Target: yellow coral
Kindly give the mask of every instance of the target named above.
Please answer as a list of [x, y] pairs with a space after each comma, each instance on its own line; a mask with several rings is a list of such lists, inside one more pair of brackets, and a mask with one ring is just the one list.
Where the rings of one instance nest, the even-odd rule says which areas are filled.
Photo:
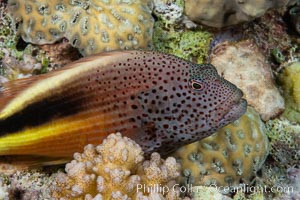
[[150, 2], [149, 0], [85, 0], [55, 0], [51, 1], [41, 0], [40, 1], [30, 0], [25, 1], [21, 0], [9, 0], [8, 3], [9, 12], [13, 20], [14, 27], [26, 42], [38, 44], [49, 44], [58, 41], [65, 36], [73, 46], [77, 48], [84, 56], [100, 52], [118, 49], [132, 49], [145, 48], [151, 46], [153, 20], [151, 15]]
[[182, 175], [179, 181], [185, 185], [189, 184], [196, 185], [207, 185], [235, 186], [242, 182], [249, 183], [257, 171], [263, 164], [268, 153], [268, 140], [266, 134], [266, 129], [258, 114], [251, 108], [249, 106], [247, 112], [238, 120], [221, 129], [211, 136], [202, 140], [182, 147], [175, 152], [173, 156], [177, 158], [182, 165]]
[[82, 154], [78, 153], [74, 153], [74, 160], [70, 163], [66, 165], [66, 173], [59, 173], [56, 178], [57, 180], [52, 189], [54, 198], [73, 199], [111, 199], [115, 200], [132, 199], [139, 199], [144, 200], [151, 199], [179, 199], [179, 193], [176, 189], [166, 193], [162, 191], [149, 189], [156, 186], [162, 187], [173, 182], [179, 175], [180, 166], [176, 162], [175, 158], [170, 157], [163, 161], [158, 153], [153, 153], [150, 160], [143, 161], [144, 159], [142, 149], [137, 143], [126, 137], [122, 137], [120, 133], [109, 135], [102, 144], [95, 147], [92, 145], [87, 145]]
[[285, 67], [282, 73], [280, 74], [279, 78], [281, 83], [283, 87], [283, 90], [286, 103], [286, 108], [283, 114], [284, 117], [293, 122], [300, 122], [300, 62], [294, 62], [289, 66]]

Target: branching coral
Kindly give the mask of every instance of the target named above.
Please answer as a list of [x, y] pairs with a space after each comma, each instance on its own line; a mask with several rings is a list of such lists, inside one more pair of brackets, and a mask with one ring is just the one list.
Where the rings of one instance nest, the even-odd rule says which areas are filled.
[[38, 2], [33, 0], [24, 1], [20, 0], [8, 0], [9, 11], [13, 20], [14, 27], [26, 42], [38, 44], [48, 44], [56, 42], [64, 37], [68, 39], [71, 45], [77, 48], [84, 55], [88, 55], [99, 52], [117, 49], [129, 49], [146, 48], [151, 46], [153, 20], [151, 15], [150, 6], [150, 1], [134, 0], [103, 0], [99, 1], [93, 0], [74, 0], [70, 1], [64, 0], [57, 0], [49, 1], [43, 0]]
[[179, 165], [174, 158], [170, 157], [163, 161], [157, 153], [153, 153], [150, 160], [144, 161], [143, 153], [140, 146], [130, 139], [125, 137], [122, 137], [120, 133], [112, 134], [105, 139], [102, 144], [96, 147], [89, 145], [86, 146], [82, 154], [78, 153], [74, 153], [74, 160], [70, 163], [66, 165], [66, 173], [61, 173], [57, 175], [56, 183], [52, 189], [54, 198], [75, 199], [106, 199], [123, 200], [136, 198], [142, 200], [153, 199], [163, 198], [175, 200], [179, 198], [179, 191], [173, 190], [168, 193], [163, 193], [162, 191], [150, 192], [149, 188], [157, 186], [161, 187], [168, 184], [172, 184], [172, 181], [179, 176]]
[[182, 165], [182, 174], [180, 178], [180, 182], [185, 185], [190, 184], [194, 186], [199, 185], [237, 186], [241, 183], [250, 183], [255, 174], [260, 168], [264, 162], [268, 153], [268, 140], [266, 134], [266, 129], [258, 114], [250, 106], [245, 114], [240, 119], [218, 131], [213, 135], [200, 141], [184, 146], [177, 150], [174, 155]]

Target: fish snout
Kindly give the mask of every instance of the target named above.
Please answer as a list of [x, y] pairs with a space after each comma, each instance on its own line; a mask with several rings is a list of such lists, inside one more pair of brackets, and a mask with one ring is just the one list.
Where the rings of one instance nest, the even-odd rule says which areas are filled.
[[230, 95], [228, 97], [224, 102], [220, 103], [220, 105], [215, 109], [217, 109], [219, 113], [216, 118], [216, 122], [215, 126], [218, 127], [222, 127], [238, 119], [246, 112], [247, 106], [247, 101], [243, 98], [243, 92], [238, 88], [234, 85], [233, 85], [235, 89], [231, 92], [234, 92]]

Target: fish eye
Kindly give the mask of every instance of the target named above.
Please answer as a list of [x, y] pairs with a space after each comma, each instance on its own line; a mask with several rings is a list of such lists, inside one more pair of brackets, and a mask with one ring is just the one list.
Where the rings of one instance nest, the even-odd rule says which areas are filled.
[[198, 81], [193, 80], [192, 79], [191, 84], [192, 89], [197, 90], [199, 91], [203, 89], [204, 87], [203, 83], [198, 82]]

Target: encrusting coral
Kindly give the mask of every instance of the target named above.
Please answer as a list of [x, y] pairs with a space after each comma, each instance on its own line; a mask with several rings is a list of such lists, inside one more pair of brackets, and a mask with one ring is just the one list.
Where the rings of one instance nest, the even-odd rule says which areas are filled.
[[173, 155], [182, 165], [182, 172], [179, 178], [180, 183], [184, 185], [192, 184], [194, 186], [201, 185], [210, 186], [237, 186], [241, 183], [245, 183], [249, 184], [257, 171], [261, 168], [268, 154], [268, 139], [266, 133], [266, 129], [258, 114], [249, 106], [247, 112], [239, 119], [216, 132], [215, 134], [202, 140], [182, 147], [176, 151]]
[[[179, 175], [180, 166], [173, 157], [169, 157], [165, 160], [161, 160], [159, 153], [152, 153], [150, 160], [144, 161], [143, 153], [141, 148], [137, 143], [126, 137], [122, 137], [120, 133], [110, 135], [104, 140], [102, 144], [95, 147], [91, 145], [86, 146], [83, 153], [75, 153], [73, 161], [66, 165], [66, 173], [59, 173], [56, 178], [57, 182], [53, 184], [52, 190], [54, 198], [72, 199], [111, 199], [115, 200], [138, 199], [142, 200], [153, 199], [167, 199], [174, 200], [179, 199], [179, 192], [176, 190], [171, 190], [167, 192], [164, 190], [155, 190], [156, 185], [161, 188], [167, 185], [171, 187], [174, 181]], [[149, 189], [153, 187], [151, 191]]]
[[219, 74], [222, 74], [225, 78], [239, 87], [244, 93], [245, 98], [250, 106], [254, 107], [261, 116], [264, 121], [266, 121], [279, 115], [285, 109], [284, 100], [275, 84], [271, 68], [267, 61], [265, 56], [261, 52], [257, 45], [251, 40], [243, 40], [238, 42], [224, 42], [219, 44], [212, 50], [212, 54], [210, 56], [211, 62], [217, 69]]
[[166, 53], [172, 54], [187, 60], [192, 61], [196, 63], [203, 63], [207, 60], [210, 44], [213, 38], [213, 34], [207, 31], [203, 30], [188, 30], [183, 32], [172, 30], [165, 30], [163, 27], [163, 22], [160, 21], [155, 23], [153, 38], [154, 45], [154, 49]]
[[266, 0], [238, 0], [240, 1], [232, 0], [225, 1], [221, 0], [185, 0], [185, 13], [192, 21], [206, 25], [218, 28], [237, 24], [253, 20], [258, 17], [262, 16], [268, 9], [275, 8], [281, 8], [289, 4], [289, 0], [272, 0], [274, 1]]
[[184, 4], [182, 0], [153, 0], [154, 5], [153, 12], [165, 25], [167, 27], [171, 25], [174, 25], [182, 21], [184, 16], [183, 15], [183, 8]]
[[282, 85], [285, 99], [286, 103], [286, 108], [283, 114], [284, 117], [293, 122], [298, 122], [300, 123], [300, 75], [300, 62], [295, 62], [290, 65], [285, 67], [281, 74], [280, 73], [279, 79]]
[[37, 44], [50, 44], [56, 42], [64, 37], [68, 39], [71, 45], [77, 48], [84, 56], [104, 51], [108, 51], [118, 49], [131, 49], [146, 48], [151, 46], [153, 20], [151, 14], [151, 2], [148, 0], [128, 0], [124, 1], [114, 0], [74, 0], [70, 1], [66, 0], [57, 0], [49, 1], [43, 0], [39, 1], [31, 0], [26, 1], [18, 0], [8, 0], [8, 6], [9, 12], [13, 21], [13, 26], [26, 42]]
[[291, 123], [290, 121], [286, 120], [274, 119], [276, 120], [270, 120], [266, 123], [266, 127], [268, 130], [268, 136], [270, 140], [270, 156], [276, 161], [277, 165], [282, 167], [287, 168], [299, 163], [300, 157], [300, 125]]

